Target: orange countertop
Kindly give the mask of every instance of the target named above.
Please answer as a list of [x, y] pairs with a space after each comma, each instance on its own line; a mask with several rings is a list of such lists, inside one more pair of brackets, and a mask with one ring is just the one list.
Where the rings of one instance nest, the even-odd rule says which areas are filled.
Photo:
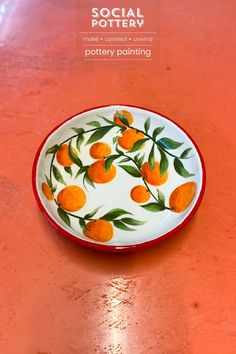
[[[1, 142], [0, 205], [1, 214], [0, 271], [1, 288], [0, 297], [0, 354], [7, 354], [144, 354], [236, 354], [236, 311], [235, 298], [236, 284], [235, 195], [235, 124], [236, 32], [235, 19], [236, 3], [232, 1], [169, 1], [161, 2], [157, 19], [158, 35], [155, 58], [147, 62], [82, 61], [80, 57], [79, 32], [83, 30], [83, 23], [90, 8], [99, 4], [95, 1], [55, 0], [1, 0], [0, 5], [0, 100], [1, 123], [0, 138]], [[102, 253], [81, 247], [64, 238], [44, 219], [34, 199], [31, 186], [31, 173], [34, 156], [41, 141], [52, 128], [70, 116], [87, 108], [110, 103], [126, 103], [156, 110], [172, 118], [189, 132], [200, 148], [206, 163], [207, 187], [203, 201], [196, 215], [186, 227], [174, 236], [151, 248], [134, 253], [120, 254]], [[131, 5], [139, 4], [145, 14], [153, 19], [152, 30], [155, 25], [157, 1], [149, 0], [144, 2], [131, 0]], [[120, 2], [108, 0], [105, 7], [115, 6]]]

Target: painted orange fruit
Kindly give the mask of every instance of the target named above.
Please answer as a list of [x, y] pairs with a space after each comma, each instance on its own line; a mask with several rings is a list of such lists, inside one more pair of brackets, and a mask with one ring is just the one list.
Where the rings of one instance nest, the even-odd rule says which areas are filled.
[[[132, 124], [134, 119], [133, 120], [133, 115], [128, 111], [124, 110], [120, 110], [119, 113], [122, 114], [128, 121], [130, 126]], [[120, 126], [125, 127], [127, 126], [120, 120], [120, 119], [117, 113], [115, 113], [114, 116], [114, 122]]]
[[150, 193], [147, 189], [147, 187], [142, 185], [138, 185], [138, 186], [133, 187], [130, 194], [132, 200], [138, 203], [142, 203], [147, 202], [150, 198]]
[[84, 229], [83, 232], [84, 235], [94, 240], [101, 242], [105, 242], [110, 240], [113, 236], [113, 227], [111, 223], [105, 220], [99, 219], [95, 220], [93, 220], [88, 222], [87, 225], [87, 229]]
[[196, 193], [197, 186], [195, 182], [187, 182], [177, 187], [171, 194], [169, 200], [169, 204], [171, 209], [176, 212], [181, 212], [185, 210], [191, 203]]
[[91, 180], [96, 183], [102, 183], [100, 184], [107, 183], [113, 180], [116, 175], [116, 168], [113, 164], [107, 172], [105, 169], [105, 160], [98, 160], [89, 166], [88, 171], [88, 175], [90, 179]]
[[105, 157], [106, 157], [111, 154], [111, 148], [109, 144], [102, 142], [97, 142], [92, 145], [90, 149], [90, 156], [95, 159], [101, 159]]
[[[132, 149], [132, 148], [137, 141], [144, 138], [144, 134], [143, 133], [138, 131], [135, 129], [128, 129], [123, 132], [121, 137], [118, 138], [118, 144], [124, 149], [128, 150]], [[143, 143], [142, 148], [144, 145]]]
[[47, 183], [43, 182], [41, 188], [42, 186], [42, 191], [47, 200], [52, 201], [54, 198], [54, 196], [51, 190], [51, 189]]
[[154, 169], [153, 169], [149, 166], [148, 162], [146, 162], [142, 165], [141, 169], [141, 173], [146, 182], [147, 182], [152, 185], [157, 186], [161, 185], [165, 183], [168, 177], [168, 172], [166, 172], [162, 177], [160, 174], [160, 166], [159, 162], [156, 161], [154, 165]]
[[[56, 156], [57, 162], [61, 165], [65, 167], [70, 167], [73, 163], [74, 162], [70, 159], [69, 152], [69, 145], [67, 144], [62, 144], [57, 151]], [[78, 153], [76, 149], [72, 147], [72, 149], [76, 156]]]
[[82, 208], [84, 205], [86, 201], [86, 196], [84, 191], [80, 187], [73, 185], [71, 185], [66, 187], [60, 191], [57, 197], [57, 201], [60, 207], [65, 210], [72, 212], [76, 211]]

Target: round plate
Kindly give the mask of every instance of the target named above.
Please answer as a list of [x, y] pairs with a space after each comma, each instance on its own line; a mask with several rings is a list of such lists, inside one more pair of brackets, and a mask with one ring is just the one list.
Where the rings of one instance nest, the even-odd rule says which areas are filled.
[[147, 109], [126, 105], [108, 105], [84, 111], [69, 119], [55, 128], [44, 140], [38, 150], [33, 164], [33, 190], [40, 209], [53, 226], [64, 235], [79, 243], [96, 249], [108, 251], [121, 251], [134, 249], [153, 244], [173, 234], [187, 223], [196, 211], [201, 201], [205, 186], [205, 172], [203, 160], [197, 146], [185, 131], [170, 119]]

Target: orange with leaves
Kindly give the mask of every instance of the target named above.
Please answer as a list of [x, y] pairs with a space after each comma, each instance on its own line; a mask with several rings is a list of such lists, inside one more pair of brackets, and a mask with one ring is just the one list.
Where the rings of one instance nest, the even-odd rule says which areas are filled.
[[90, 149], [90, 156], [95, 159], [101, 159], [106, 157], [110, 155], [111, 153], [111, 148], [109, 144], [102, 142], [97, 142], [92, 145]]
[[[132, 149], [135, 143], [139, 140], [144, 138], [144, 134], [143, 133], [131, 128], [132, 129], [128, 129], [123, 132], [121, 137], [118, 138], [118, 143], [123, 149], [128, 150]], [[143, 144], [140, 148], [141, 148], [145, 145]]]
[[107, 171], [106, 172], [105, 165], [105, 160], [103, 159], [101, 160], [99, 160], [90, 165], [88, 169], [88, 176], [90, 180], [96, 183], [101, 183], [99, 184], [107, 183], [111, 181], [115, 178], [116, 174], [116, 167], [112, 164], [109, 170]]
[[[57, 151], [56, 156], [57, 162], [61, 165], [65, 167], [70, 167], [73, 163], [69, 155], [69, 145], [67, 144], [62, 144]], [[76, 149], [72, 147], [72, 150], [77, 157], [78, 153]]]
[[157, 186], [164, 184], [167, 180], [168, 176], [168, 172], [166, 172], [162, 177], [160, 174], [160, 166], [159, 162], [155, 161], [153, 170], [149, 165], [148, 162], [146, 162], [142, 165], [141, 169], [141, 173], [146, 182], [147, 182], [152, 185]]
[[150, 192], [146, 189], [148, 188], [142, 185], [138, 185], [138, 186], [133, 187], [130, 194], [132, 200], [138, 203], [142, 203], [147, 202], [150, 198]]
[[[119, 110], [121, 111], [117, 111], [126, 118], [130, 126], [132, 124], [134, 119], [133, 120], [133, 116], [129, 111], [123, 110]], [[120, 126], [122, 127], [126, 127], [126, 125], [120, 120], [119, 116], [116, 111], [116, 113], [114, 115], [114, 122]]]
[[84, 235], [90, 238], [91, 239], [101, 242], [106, 242], [110, 240], [113, 236], [113, 227], [111, 223], [105, 220], [99, 219], [95, 220], [92, 220], [87, 223], [86, 227], [87, 228], [83, 230]]
[[79, 210], [83, 207], [86, 202], [86, 196], [84, 190], [79, 187], [75, 185], [71, 185], [66, 187], [60, 191], [57, 197], [57, 202], [61, 208], [70, 212], [74, 212]]
[[54, 197], [53, 193], [51, 189], [47, 183], [43, 182], [41, 188], [42, 186], [42, 191], [47, 200], [51, 201], [55, 198]]
[[186, 210], [191, 203], [196, 193], [197, 186], [195, 182], [187, 182], [177, 187], [171, 194], [169, 200], [169, 204], [172, 211], [179, 212]]

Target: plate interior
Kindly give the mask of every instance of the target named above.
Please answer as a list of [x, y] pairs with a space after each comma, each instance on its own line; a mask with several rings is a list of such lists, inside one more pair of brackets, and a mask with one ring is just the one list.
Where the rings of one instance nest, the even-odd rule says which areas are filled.
[[[92, 243], [101, 243], [107, 246], [126, 246], [144, 243], [160, 237], [171, 231], [184, 221], [191, 212], [199, 197], [202, 186], [203, 173], [200, 157], [193, 143], [183, 131], [172, 122], [157, 114], [143, 109], [123, 106], [109, 106], [88, 111], [80, 114], [65, 122], [48, 137], [41, 151], [36, 168], [36, 184], [37, 192], [43, 206], [52, 219], [66, 231], [76, 237]], [[95, 188], [84, 180], [84, 172], [75, 177], [81, 167], [77, 163], [73, 163], [67, 171], [57, 160], [55, 146], [59, 146], [64, 141], [72, 146], [83, 166], [91, 166], [96, 160], [90, 156], [90, 147], [97, 142], [107, 143], [111, 148], [111, 155], [124, 154], [125, 156], [115, 159], [113, 163], [116, 168], [116, 175], [109, 183], [94, 183]], [[130, 196], [131, 190], [138, 185], [145, 186], [143, 176], [135, 176], [134, 170], [132, 175], [120, 166], [131, 166], [137, 170], [137, 166], [130, 160], [122, 163], [126, 156], [133, 158], [138, 155], [144, 158], [143, 163], [147, 162], [154, 142], [148, 136], [152, 136], [154, 131], [158, 132], [160, 127], [164, 127], [162, 131], [155, 137], [155, 141], [164, 141], [163, 151], [168, 160], [168, 178], [165, 183], [155, 186], [148, 183], [148, 189], [153, 194], [147, 202], [137, 203]], [[125, 127], [122, 132], [119, 125], [114, 126], [102, 137], [92, 143], [87, 142], [96, 131], [101, 131], [101, 127], [111, 125], [101, 117], [108, 118], [112, 123], [115, 112], [125, 110], [132, 114], [134, 120], [131, 126], [144, 133], [145, 142], [138, 151], [131, 152], [124, 149], [117, 143], [117, 138], [124, 133]], [[113, 237], [104, 243], [85, 236], [83, 229], [90, 220], [85, 220], [85, 225], [78, 217], [82, 218], [100, 206], [100, 210], [91, 218], [97, 220], [115, 209], [123, 209], [127, 214], [118, 215], [112, 220], [107, 220], [112, 224], [113, 232]], [[66, 218], [58, 213], [57, 197], [61, 190], [70, 185], [79, 186], [84, 192], [86, 196], [86, 201], [83, 207], [77, 211], [70, 212]], [[189, 207], [181, 212], [174, 212], [168, 209], [170, 195], [178, 187], [187, 182], [195, 182], [197, 187], [195, 195]], [[187, 158], [180, 160], [185, 170], [193, 175], [186, 177], [176, 172], [173, 155], [180, 157], [185, 149], [189, 149]], [[49, 181], [52, 187], [56, 187], [54, 194], [54, 200], [47, 200], [42, 190], [42, 184]], [[144, 206], [151, 203], [158, 204], [159, 196], [162, 200], [164, 194], [165, 200], [164, 204], [166, 209], [160, 211], [150, 210]], [[123, 223], [116, 227], [113, 221], [122, 219], [133, 219], [144, 223], [139, 225], [135, 225], [124, 223], [126, 227], [133, 230], [124, 230]], [[154, 161], [161, 162], [161, 151], [155, 143], [154, 150]], [[163, 138], [167, 138], [173, 141], [183, 143], [178, 147], [170, 148]], [[77, 143], [77, 138], [83, 128], [85, 132], [79, 153]], [[59, 177], [53, 173], [52, 164], [59, 173]], [[146, 125], [147, 134], [145, 130], [145, 121]], [[91, 129], [95, 130], [87, 133]]]

